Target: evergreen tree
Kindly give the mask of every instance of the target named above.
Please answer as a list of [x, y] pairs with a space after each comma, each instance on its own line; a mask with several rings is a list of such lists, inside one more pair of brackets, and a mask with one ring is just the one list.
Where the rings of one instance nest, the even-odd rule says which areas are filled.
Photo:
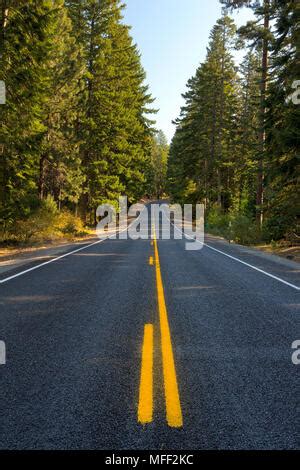
[[132, 201], [138, 199], [145, 191], [147, 169], [149, 168], [153, 132], [152, 123], [147, 117], [148, 106], [152, 99], [144, 82], [145, 74], [141, 66], [139, 53], [130, 36], [129, 29], [122, 21], [122, 6], [118, 0], [69, 0], [52, 0], [30, 1], [1, 0], [0, 5], [1, 32], [0, 37], [0, 56], [1, 60], [0, 79], [5, 81], [7, 89], [7, 104], [0, 107], [0, 144], [1, 214], [12, 221], [29, 213], [32, 207], [51, 194], [59, 205], [77, 206], [79, 200], [84, 219], [89, 212], [93, 221], [93, 211], [99, 203], [116, 200], [120, 193], [126, 193]]
[[77, 26], [85, 22], [85, 34], [78, 34], [78, 40], [83, 41], [87, 68], [86, 88], [83, 103], [85, 114], [81, 125], [83, 164], [87, 179], [86, 192], [81, 201], [84, 218], [88, 211], [94, 211], [98, 204], [116, 200], [121, 193], [126, 193], [130, 201], [137, 200], [145, 191], [145, 168], [149, 163], [151, 144], [151, 122], [145, 117], [148, 112], [147, 105], [153, 101], [144, 83], [145, 75], [140, 63], [140, 56], [130, 36], [128, 27], [122, 23], [122, 6], [118, 0], [107, 0], [100, 2], [88, 0], [83, 9], [80, 2], [71, 1], [67, 2], [71, 16]]
[[171, 146], [169, 165], [170, 190], [173, 194], [172, 186], [174, 182], [179, 179], [179, 195], [181, 200], [188, 199], [192, 202], [201, 200], [208, 206], [216, 203], [223, 208], [228, 206], [230, 195], [230, 184], [233, 150], [236, 138], [236, 122], [238, 109], [237, 94], [237, 77], [236, 70], [231, 53], [235, 36], [235, 26], [233, 22], [227, 15], [218, 21], [211, 34], [206, 60], [198, 69], [195, 76], [187, 83], [188, 91], [184, 96], [187, 104], [182, 108], [180, 118], [176, 121], [177, 127], [176, 133]]
[[276, 1], [268, 0], [219, 0], [228, 8], [240, 8], [244, 6], [251, 7], [257, 19], [247, 23], [247, 25], [239, 30], [241, 36], [252, 41], [251, 47], [256, 46], [260, 47], [262, 52], [261, 57], [260, 103], [260, 118], [259, 135], [260, 147], [257, 156], [258, 163], [256, 195], [257, 215], [257, 221], [262, 227], [263, 219], [264, 189], [265, 168], [264, 170], [266, 155], [266, 147], [265, 143], [266, 139], [265, 127], [266, 109], [267, 88], [269, 64], [269, 57], [270, 43], [272, 42], [271, 21]]
[[296, 92], [293, 86], [300, 77], [299, 34], [298, 20], [299, 16], [299, 4], [295, 1], [276, 0], [275, 5], [275, 39], [271, 51], [271, 78], [268, 92], [266, 130], [268, 165], [266, 192], [267, 200], [265, 230], [269, 238], [277, 239], [287, 235], [294, 242], [298, 240], [299, 234], [300, 193], [299, 186], [299, 133], [300, 111], [299, 102], [293, 100], [291, 95]]
[[238, 137], [234, 155], [234, 171], [235, 173], [234, 184], [231, 188], [233, 195], [233, 210], [238, 213], [243, 213], [251, 218], [256, 216], [256, 176], [258, 171], [257, 156], [260, 147], [259, 140], [259, 125], [260, 83], [260, 53], [256, 51], [249, 51], [245, 57], [239, 69], [240, 81], [240, 94], [239, 98], [240, 106], [238, 121], [237, 125], [238, 133]]
[[47, 35], [49, 26], [52, 20], [51, 13], [51, 2], [17, 1], [1, 1], [1, 8], [2, 15], [1, 24], [1, 56], [0, 79], [5, 82], [7, 91], [7, 99], [6, 104], [0, 107], [0, 124], [1, 162], [1, 214], [3, 222], [13, 221], [15, 217], [24, 215], [30, 208], [34, 194], [37, 194], [37, 185], [39, 169], [38, 163], [40, 147], [45, 130], [42, 120], [44, 102], [44, 86], [46, 81], [47, 73], [45, 66], [45, 55], [47, 55]]
[[[244, 1], [225, 1], [221, 2], [231, 8], [246, 6], [253, 8], [256, 20], [239, 29], [238, 36], [233, 33], [227, 36], [228, 43], [241, 36], [249, 40], [250, 48], [236, 75], [229, 48], [226, 44], [227, 56], [222, 55], [224, 42], [220, 33], [226, 29], [219, 23], [213, 30], [206, 60], [198, 69], [195, 75], [188, 83], [188, 92], [184, 95], [185, 104], [177, 121], [176, 132], [171, 145], [168, 169], [168, 182], [172, 198], [180, 202], [204, 202], [210, 211], [217, 202], [222, 211], [219, 215], [219, 222], [229, 231], [229, 217], [236, 229], [242, 224], [254, 239], [262, 236], [267, 240], [290, 236], [297, 240], [299, 205], [299, 170], [298, 166], [299, 144], [299, 107], [294, 102], [297, 92], [295, 88], [299, 75], [299, 29], [297, 23], [297, 2], [280, 0]], [[253, 224], [254, 219], [259, 222], [260, 233]], [[262, 210], [265, 218], [262, 223]], [[274, 27], [270, 27], [272, 19]]]
[[25, 215], [36, 202], [35, 194], [42, 199], [48, 194], [52, 194], [58, 201], [67, 200], [74, 202], [78, 200], [83, 179], [78, 152], [78, 144], [74, 136], [74, 124], [76, 113], [78, 79], [82, 73], [77, 46], [70, 34], [72, 27], [62, 0], [45, 0], [38, 2], [2, 2], [2, 22], [3, 26], [1, 48], [1, 77], [7, 85], [8, 99], [6, 105], [0, 108], [1, 126], [0, 133], [3, 152], [1, 164], [2, 194], [1, 192], [2, 212], [8, 218], [10, 213], [12, 218]]
[[79, 198], [84, 180], [79, 153], [79, 143], [75, 130], [78, 113], [78, 97], [80, 90], [80, 82], [84, 72], [84, 64], [81, 60], [81, 53], [80, 48], [71, 34], [72, 24], [68, 16], [63, 0], [54, 0], [52, 4], [53, 11], [52, 20], [48, 27], [45, 62], [44, 66], [47, 72], [44, 88], [43, 124], [45, 131], [40, 147], [41, 151], [39, 165], [40, 172], [39, 177], [39, 196], [42, 200], [46, 194], [52, 194], [59, 202], [66, 200], [77, 203]]
[[160, 199], [166, 191], [167, 166], [169, 147], [165, 134], [160, 130], [157, 134], [153, 139], [152, 143], [151, 160], [151, 164], [149, 170], [149, 174], [147, 180], [148, 186], [147, 191], [150, 195]]

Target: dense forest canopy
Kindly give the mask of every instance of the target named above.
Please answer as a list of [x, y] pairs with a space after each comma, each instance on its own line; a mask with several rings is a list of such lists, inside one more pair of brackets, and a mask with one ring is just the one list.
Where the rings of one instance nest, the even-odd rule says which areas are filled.
[[[6, 84], [6, 105], [0, 105], [0, 201], [1, 239], [6, 239], [11, 232], [28, 230], [46, 214], [64, 211], [69, 227], [71, 214], [80, 219], [83, 225], [95, 223], [95, 208], [102, 203], [115, 202], [121, 194], [127, 194], [130, 203], [144, 196], [163, 198], [168, 192], [173, 202], [205, 203], [208, 227], [220, 227], [229, 232], [244, 231], [244, 237], [235, 237], [241, 241], [288, 238], [298, 241], [299, 187], [299, 103], [294, 98], [300, 78], [299, 53], [299, 2], [291, 0], [221, 0], [223, 14], [211, 31], [206, 58], [189, 81], [180, 115], [176, 120], [176, 130], [170, 149], [163, 133], [155, 130], [153, 99], [146, 84], [139, 52], [130, 35], [130, 28], [124, 24], [122, 14], [124, 6], [120, 0], [0, 0], [0, 80]], [[255, 19], [238, 30], [229, 13], [240, 8], [251, 8]], [[245, 59], [237, 66], [233, 56], [236, 48], [245, 49]]]
[[118, 0], [65, 0], [0, 0], [0, 56], [1, 60], [0, 77], [6, 84], [7, 98], [5, 106], [0, 106], [0, 129], [1, 159], [0, 164], [1, 192], [0, 197], [1, 205], [0, 214], [2, 225], [8, 228], [18, 219], [26, 218], [45, 200], [53, 200], [59, 208], [66, 207], [80, 215], [85, 222], [93, 222], [96, 206], [101, 203], [115, 201], [120, 194], [126, 194], [130, 201], [137, 201], [148, 189], [152, 165], [151, 158], [155, 134], [152, 121], [149, 117], [153, 100], [145, 83], [145, 73], [141, 65], [139, 52], [130, 35], [130, 28], [123, 23], [122, 12], [124, 5]]
[[[291, 0], [264, 0], [260, 1], [222, 0], [224, 13], [211, 32], [206, 58], [188, 83], [180, 116], [176, 121], [176, 132], [171, 145], [168, 169], [169, 191], [174, 201], [185, 202], [202, 202], [206, 205], [208, 225], [220, 227], [226, 232], [232, 227], [237, 233], [243, 231], [238, 238], [248, 241], [262, 238], [276, 240], [286, 236], [298, 241], [299, 231], [299, 129], [300, 108], [298, 100], [292, 99], [300, 74], [299, 49], [299, 2]], [[231, 10], [242, 7], [251, 8], [255, 18], [237, 31], [233, 20], [228, 16]], [[243, 62], [237, 68], [233, 56], [234, 50], [242, 46], [248, 48]]]

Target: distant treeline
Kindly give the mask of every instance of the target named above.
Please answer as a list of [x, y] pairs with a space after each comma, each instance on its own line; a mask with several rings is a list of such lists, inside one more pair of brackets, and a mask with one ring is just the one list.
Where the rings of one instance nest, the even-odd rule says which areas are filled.
[[[206, 206], [208, 227], [237, 240], [249, 242], [261, 239], [276, 240], [286, 237], [294, 241], [298, 241], [297, 229], [299, 221], [299, 154], [300, 92], [296, 90], [300, 85], [300, 71], [299, 52], [300, 42], [299, 19], [299, 2], [286, 0], [263, 0], [259, 1], [221, 0], [225, 7], [224, 14], [212, 30], [205, 60], [187, 84], [188, 90], [184, 95], [185, 103], [176, 122], [176, 133], [171, 145], [168, 169], [169, 191], [174, 201], [185, 202], [203, 202]], [[237, 31], [234, 21], [228, 15], [231, 10], [242, 6], [252, 9], [256, 18]], [[237, 69], [233, 57], [234, 49], [249, 47], [241, 64]]]

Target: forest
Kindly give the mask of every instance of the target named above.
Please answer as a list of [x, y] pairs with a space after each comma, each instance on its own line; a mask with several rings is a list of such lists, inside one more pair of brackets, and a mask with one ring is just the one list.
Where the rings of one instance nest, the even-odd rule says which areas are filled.
[[[206, 209], [206, 224], [208, 230], [243, 243], [270, 242], [284, 239], [291, 243], [299, 242], [299, 171], [300, 73], [299, 50], [300, 41], [299, 30], [299, 2], [288, 0], [220, 0], [225, 9], [223, 14], [211, 31], [205, 62], [201, 63], [187, 85], [187, 91], [183, 96], [185, 103], [176, 122], [176, 132], [171, 145], [168, 169], [168, 190], [173, 200], [179, 202], [203, 202]], [[230, 16], [231, 11], [243, 7], [252, 9], [254, 19], [238, 29]], [[238, 67], [234, 58], [235, 50], [245, 50], [244, 58]]]
[[34, 240], [39, 237], [83, 232], [86, 224], [93, 225], [95, 221], [95, 210], [99, 204], [118, 200], [119, 195], [126, 194], [131, 203], [154, 190], [159, 196], [162, 183], [159, 171], [166, 173], [167, 145], [163, 132], [155, 132], [152, 107], [153, 100], [145, 82], [145, 73], [141, 65], [140, 54], [130, 35], [130, 28], [122, 22], [122, 11], [124, 7], [119, 0], [38, 0], [0, 0], [1, 27], [0, 44], [0, 80], [6, 84], [6, 104], [0, 106], [0, 198], [1, 240], [13, 242]]
[[[127, 194], [130, 203], [145, 197], [154, 198], [169, 197], [172, 202], [204, 203], [206, 210], [206, 224], [209, 231], [243, 243], [270, 242], [283, 239], [296, 244], [299, 239], [299, 81], [299, 3], [295, 0], [221, 0], [223, 14], [211, 31], [206, 58], [188, 82], [180, 115], [175, 121], [176, 131], [170, 147], [163, 132], [155, 129], [155, 102], [147, 85], [139, 51], [130, 34], [130, 27], [123, 22], [123, 3], [118, 0], [0, 0], [0, 80], [6, 86], [6, 103], [0, 106], [0, 243], [25, 243], [47, 237], [80, 235], [95, 224], [95, 210], [99, 204], [117, 201], [120, 194]], [[238, 29], [229, 13], [243, 7], [253, 10], [254, 20]], [[245, 51], [244, 60], [237, 66], [234, 56], [236, 50]]]

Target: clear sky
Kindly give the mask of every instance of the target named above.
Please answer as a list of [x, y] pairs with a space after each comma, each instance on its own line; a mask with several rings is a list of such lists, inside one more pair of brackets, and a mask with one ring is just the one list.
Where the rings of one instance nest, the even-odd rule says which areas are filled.
[[[157, 128], [162, 129], [170, 141], [175, 131], [171, 121], [179, 115], [180, 108], [183, 103], [181, 96], [184, 92], [187, 81], [195, 72], [197, 67], [205, 58], [211, 28], [221, 16], [221, 6], [218, 0], [124, 0], [127, 4], [124, 21], [132, 27], [131, 33], [142, 55], [142, 63], [147, 75], [147, 80], [152, 94], [156, 99], [154, 106], [160, 110], [156, 116]], [[233, 15], [238, 25], [243, 24], [252, 17], [248, 9], [243, 8], [240, 12]]]

